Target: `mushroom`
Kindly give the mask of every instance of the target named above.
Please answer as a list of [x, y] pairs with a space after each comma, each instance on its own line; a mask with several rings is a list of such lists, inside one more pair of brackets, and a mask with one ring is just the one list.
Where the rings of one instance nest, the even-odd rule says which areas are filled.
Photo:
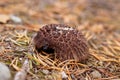
[[43, 51], [49, 54], [52, 53], [54, 53], [56, 58], [62, 61], [66, 60], [70, 60], [70, 59], [80, 62], [87, 59], [89, 54], [89, 50], [86, 39], [84, 37], [82, 33], [76, 29], [68, 26], [69, 25], [59, 24], [50, 24], [46, 25], [41, 28], [40, 29], [37, 33], [37, 34], [34, 38], [34, 44], [37, 51], [39, 52]]

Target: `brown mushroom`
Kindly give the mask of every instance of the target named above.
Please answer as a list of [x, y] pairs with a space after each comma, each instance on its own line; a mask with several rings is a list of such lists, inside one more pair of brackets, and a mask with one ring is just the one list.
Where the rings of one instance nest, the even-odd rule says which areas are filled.
[[34, 38], [34, 43], [35, 47], [38, 52], [43, 51], [47, 53], [54, 53], [57, 59], [61, 60], [62, 61], [72, 59], [77, 61], [81, 61], [80, 62], [87, 59], [89, 54], [89, 49], [87, 45], [87, 42], [82, 33], [76, 29], [73, 28], [68, 26], [69, 25], [59, 24], [49, 24], [47, 25], [46, 25], [41, 28], [40, 29], [37, 33], [37, 34]]

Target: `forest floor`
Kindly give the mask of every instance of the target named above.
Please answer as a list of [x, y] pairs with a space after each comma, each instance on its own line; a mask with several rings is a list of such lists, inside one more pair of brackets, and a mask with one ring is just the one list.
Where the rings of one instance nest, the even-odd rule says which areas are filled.
[[[23, 0], [0, 0], [0, 61], [5, 63], [9, 68], [11, 72], [12, 76], [12, 80], [14, 76], [20, 69], [27, 58], [29, 62], [29, 66], [30, 70], [28, 72], [27, 79], [25, 80], [64, 80], [62, 77], [67, 76], [65, 80], [120, 80], [120, 1], [118, 0], [108, 0], [110, 1], [104, 0], [68, 0], [70, 1], [64, 0], [55, 0], [57, 1], [51, 0], [33, 0]], [[54, 61], [49, 58], [49, 55], [45, 56], [40, 54], [35, 54], [33, 44], [31, 44], [32, 39], [36, 32], [45, 24], [49, 24], [52, 23], [63, 23], [77, 28], [77, 29], [82, 31], [88, 41], [89, 48], [90, 52], [90, 55], [86, 63], [77, 63], [73, 61], [67, 61], [58, 63], [57, 61]]]

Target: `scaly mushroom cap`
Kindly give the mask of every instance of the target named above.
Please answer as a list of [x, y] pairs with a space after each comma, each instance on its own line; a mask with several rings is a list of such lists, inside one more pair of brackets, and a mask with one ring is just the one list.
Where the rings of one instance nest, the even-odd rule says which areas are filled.
[[37, 33], [38, 34], [34, 37], [34, 41], [35, 47], [38, 52], [43, 51], [47, 53], [54, 53], [57, 59], [61, 60], [62, 61], [70, 59], [73, 59], [77, 61], [82, 61], [86, 59], [87, 59], [87, 58], [89, 54], [89, 48], [88, 48], [86, 39], [84, 37], [81, 32], [76, 29], [73, 28], [66, 25], [60, 24], [48, 24], [50, 25], [46, 25], [41, 28], [40, 29]]

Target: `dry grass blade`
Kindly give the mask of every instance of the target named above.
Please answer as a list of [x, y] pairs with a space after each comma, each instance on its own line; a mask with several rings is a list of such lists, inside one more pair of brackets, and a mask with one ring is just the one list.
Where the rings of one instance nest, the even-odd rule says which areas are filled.
[[11, 42], [12, 42], [17, 45], [19, 46], [23, 46], [21, 44], [17, 43], [18, 42], [10, 38]]

